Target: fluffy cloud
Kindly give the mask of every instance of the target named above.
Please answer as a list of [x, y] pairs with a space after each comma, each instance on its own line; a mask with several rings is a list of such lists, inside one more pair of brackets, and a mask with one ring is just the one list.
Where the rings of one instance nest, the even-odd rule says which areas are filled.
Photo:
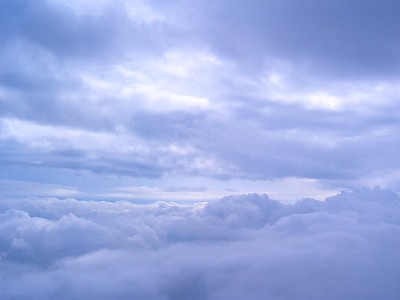
[[137, 205], [126, 202], [89, 202], [70, 199], [5, 200], [1, 202], [0, 250], [1, 254], [1, 290], [4, 299], [48, 299], [53, 298], [76, 299], [88, 298], [119, 299], [218, 299], [226, 298], [245, 299], [359, 299], [394, 299], [400, 296], [397, 284], [400, 264], [400, 244], [397, 237], [400, 233], [400, 198], [393, 192], [376, 188], [342, 193], [323, 202], [311, 199], [306, 199], [290, 205], [281, 204], [264, 195], [253, 194], [227, 197], [207, 204], [180, 205], [160, 202], [152, 205]]

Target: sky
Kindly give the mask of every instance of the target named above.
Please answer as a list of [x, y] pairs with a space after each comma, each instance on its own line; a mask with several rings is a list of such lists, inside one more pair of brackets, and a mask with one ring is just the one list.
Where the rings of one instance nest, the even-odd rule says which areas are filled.
[[399, 299], [400, 257], [400, 81], [400, 2], [392, 0], [251, 0], [169, 0], [0, 0], [0, 299], [196, 300], [236, 299], [241, 300], [353, 300]]
[[72, 197], [78, 199], [153, 201], [161, 200], [194, 201], [217, 199], [226, 195], [254, 192], [265, 193], [283, 201], [293, 201], [308, 197], [323, 199], [341, 191], [377, 185], [399, 191], [400, 160], [396, 150], [400, 148], [399, 117], [400, 41], [397, 34], [400, 27], [399, 1], [322, 1], [306, 0], [230, 1], [76, 0], [4, 1], [0, 3], [0, 195], [4, 197]]

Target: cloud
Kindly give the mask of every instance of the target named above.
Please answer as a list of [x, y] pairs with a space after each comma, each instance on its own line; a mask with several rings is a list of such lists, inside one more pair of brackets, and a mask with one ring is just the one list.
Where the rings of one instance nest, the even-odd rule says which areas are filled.
[[34, 182], [24, 182], [13, 180], [0, 180], [0, 187], [2, 191], [2, 197], [27, 197], [27, 191], [29, 191], [31, 197], [35, 196], [42, 197], [54, 196], [55, 197], [71, 197], [76, 196], [80, 194], [80, 192], [72, 187], [65, 186], [53, 184], [42, 184]]
[[376, 188], [342, 193], [322, 201], [307, 199], [287, 205], [272, 200], [266, 195], [251, 194], [240, 196], [231, 196], [206, 204], [181, 205], [160, 202], [150, 205], [137, 205], [126, 202], [90, 202], [70, 199], [4, 200], [0, 203], [1, 290], [5, 299], [24, 298], [29, 297], [33, 299], [100, 297], [104, 299], [219, 299], [223, 298], [248, 299], [306, 299], [314, 298], [325, 299], [381, 298], [392, 299], [399, 297], [397, 282], [400, 261], [398, 236], [400, 232], [400, 199], [395, 192]]
[[234, 60], [241, 59], [256, 69], [260, 66], [260, 62], [272, 60], [277, 57], [295, 64], [300, 67], [305, 66], [320, 74], [337, 77], [378, 76], [383, 73], [392, 75], [397, 74], [396, 67], [390, 62], [397, 61], [396, 49], [398, 42], [395, 38], [395, 32], [398, 21], [396, 10], [398, 4], [394, 1], [390, 1], [383, 4], [376, 0], [343, 2], [331, 1], [319, 2], [306, 0], [295, 3], [291, 3], [287, 1], [254, 1], [244, 7], [240, 1], [219, 2], [213, 5], [208, 3], [203, 5], [202, 15], [204, 19], [200, 26], [196, 27], [199, 31], [207, 30], [207, 37], [218, 51], [226, 55], [230, 55]]
[[[2, 159], [5, 165], [32, 167], [31, 161], [42, 162], [34, 168], [81, 170], [103, 174], [140, 177], [198, 176], [216, 178], [276, 180], [296, 177], [303, 179], [320, 180], [337, 187], [355, 186], [381, 174], [399, 172], [399, 162], [392, 150], [399, 147], [397, 110], [398, 78], [397, 5], [393, 0], [382, 4], [374, 0], [348, 3], [304, 1], [295, 4], [281, 1], [255, 1], [245, 6], [239, 1], [198, 1], [161, 3], [157, 1], [71, 1], [66, 4], [59, 0], [1, 3], [0, 63], [0, 138]], [[395, 186], [389, 180], [382, 185]]]
[[[344, 188], [351, 190], [358, 186], [380, 184], [399, 191], [399, 103], [399, 10], [397, 1], [284, 1], [211, 1], [103, 0], [99, 1], [18, 0], [0, 2], [0, 196], [0, 290], [4, 299], [381, 299], [400, 299], [398, 281], [400, 265], [399, 222], [400, 207], [397, 193], [377, 188], [345, 192], [322, 201], [310, 198], [286, 205], [261, 194], [235, 195], [216, 200], [230, 190], [238, 194], [251, 191], [266, 192], [274, 199], [292, 200], [304, 197], [322, 198]], [[149, 206], [115, 200], [131, 199]], [[181, 204], [152, 201], [172, 199]]]

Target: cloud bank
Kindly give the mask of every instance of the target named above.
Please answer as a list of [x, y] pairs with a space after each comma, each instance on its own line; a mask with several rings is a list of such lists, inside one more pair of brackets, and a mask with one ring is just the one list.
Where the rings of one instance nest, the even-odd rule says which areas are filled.
[[397, 194], [389, 190], [377, 188], [342, 193], [322, 201], [307, 199], [288, 205], [272, 200], [266, 195], [253, 194], [226, 197], [214, 202], [188, 205], [160, 202], [150, 205], [139, 205], [126, 202], [99, 202], [51, 199], [4, 200], [0, 202], [0, 287], [2, 299], [238, 299], [394, 299], [400, 298], [398, 283], [400, 273], [400, 200]]

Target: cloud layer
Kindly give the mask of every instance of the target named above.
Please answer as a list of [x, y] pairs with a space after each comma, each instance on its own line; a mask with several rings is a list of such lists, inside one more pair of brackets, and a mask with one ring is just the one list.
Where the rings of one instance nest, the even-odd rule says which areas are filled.
[[0, 287], [3, 299], [96, 299], [317, 299], [397, 299], [400, 295], [397, 280], [400, 268], [400, 199], [394, 192], [376, 188], [342, 193], [323, 202], [309, 199], [288, 205], [272, 200], [266, 195], [251, 194], [240, 196], [230, 196], [208, 204], [179, 205], [160, 202], [152, 205], [137, 205], [126, 202], [88, 202], [69, 199], [3, 200], [0, 205], [0, 240], [1, 266]]
[[[6, 174], [0, 174], [2, 179], [32, 181], [20, 168], [45, 175], [35, 178], [36, 183], [59, 184], [46, 179], [52, 172], [71, 171], [83, 176], [94, 174], [143, 178], [201, 177], [218, 179], [273, 180], [293, 177], [316, 180], [327, 187], [341, 188], [378, 183], [398, 190], [397, 176], [400, 164], [396, 151], [399, 147], [399, 78], [398, 3], [394, 1], [379, 2], [374, 0], [345, 2], [304, 0], [293, 3], [286, 1], [254, 1], [244, 4], [240, 1], [151, 1], [139, 0], [123, 1], [70, 1], [66, 3], [57, 0], [23, 1], [0, 1], [0, 56], [0, 128], [1, 162]], [[72, 182], [62, 183], [68, 188]]]

